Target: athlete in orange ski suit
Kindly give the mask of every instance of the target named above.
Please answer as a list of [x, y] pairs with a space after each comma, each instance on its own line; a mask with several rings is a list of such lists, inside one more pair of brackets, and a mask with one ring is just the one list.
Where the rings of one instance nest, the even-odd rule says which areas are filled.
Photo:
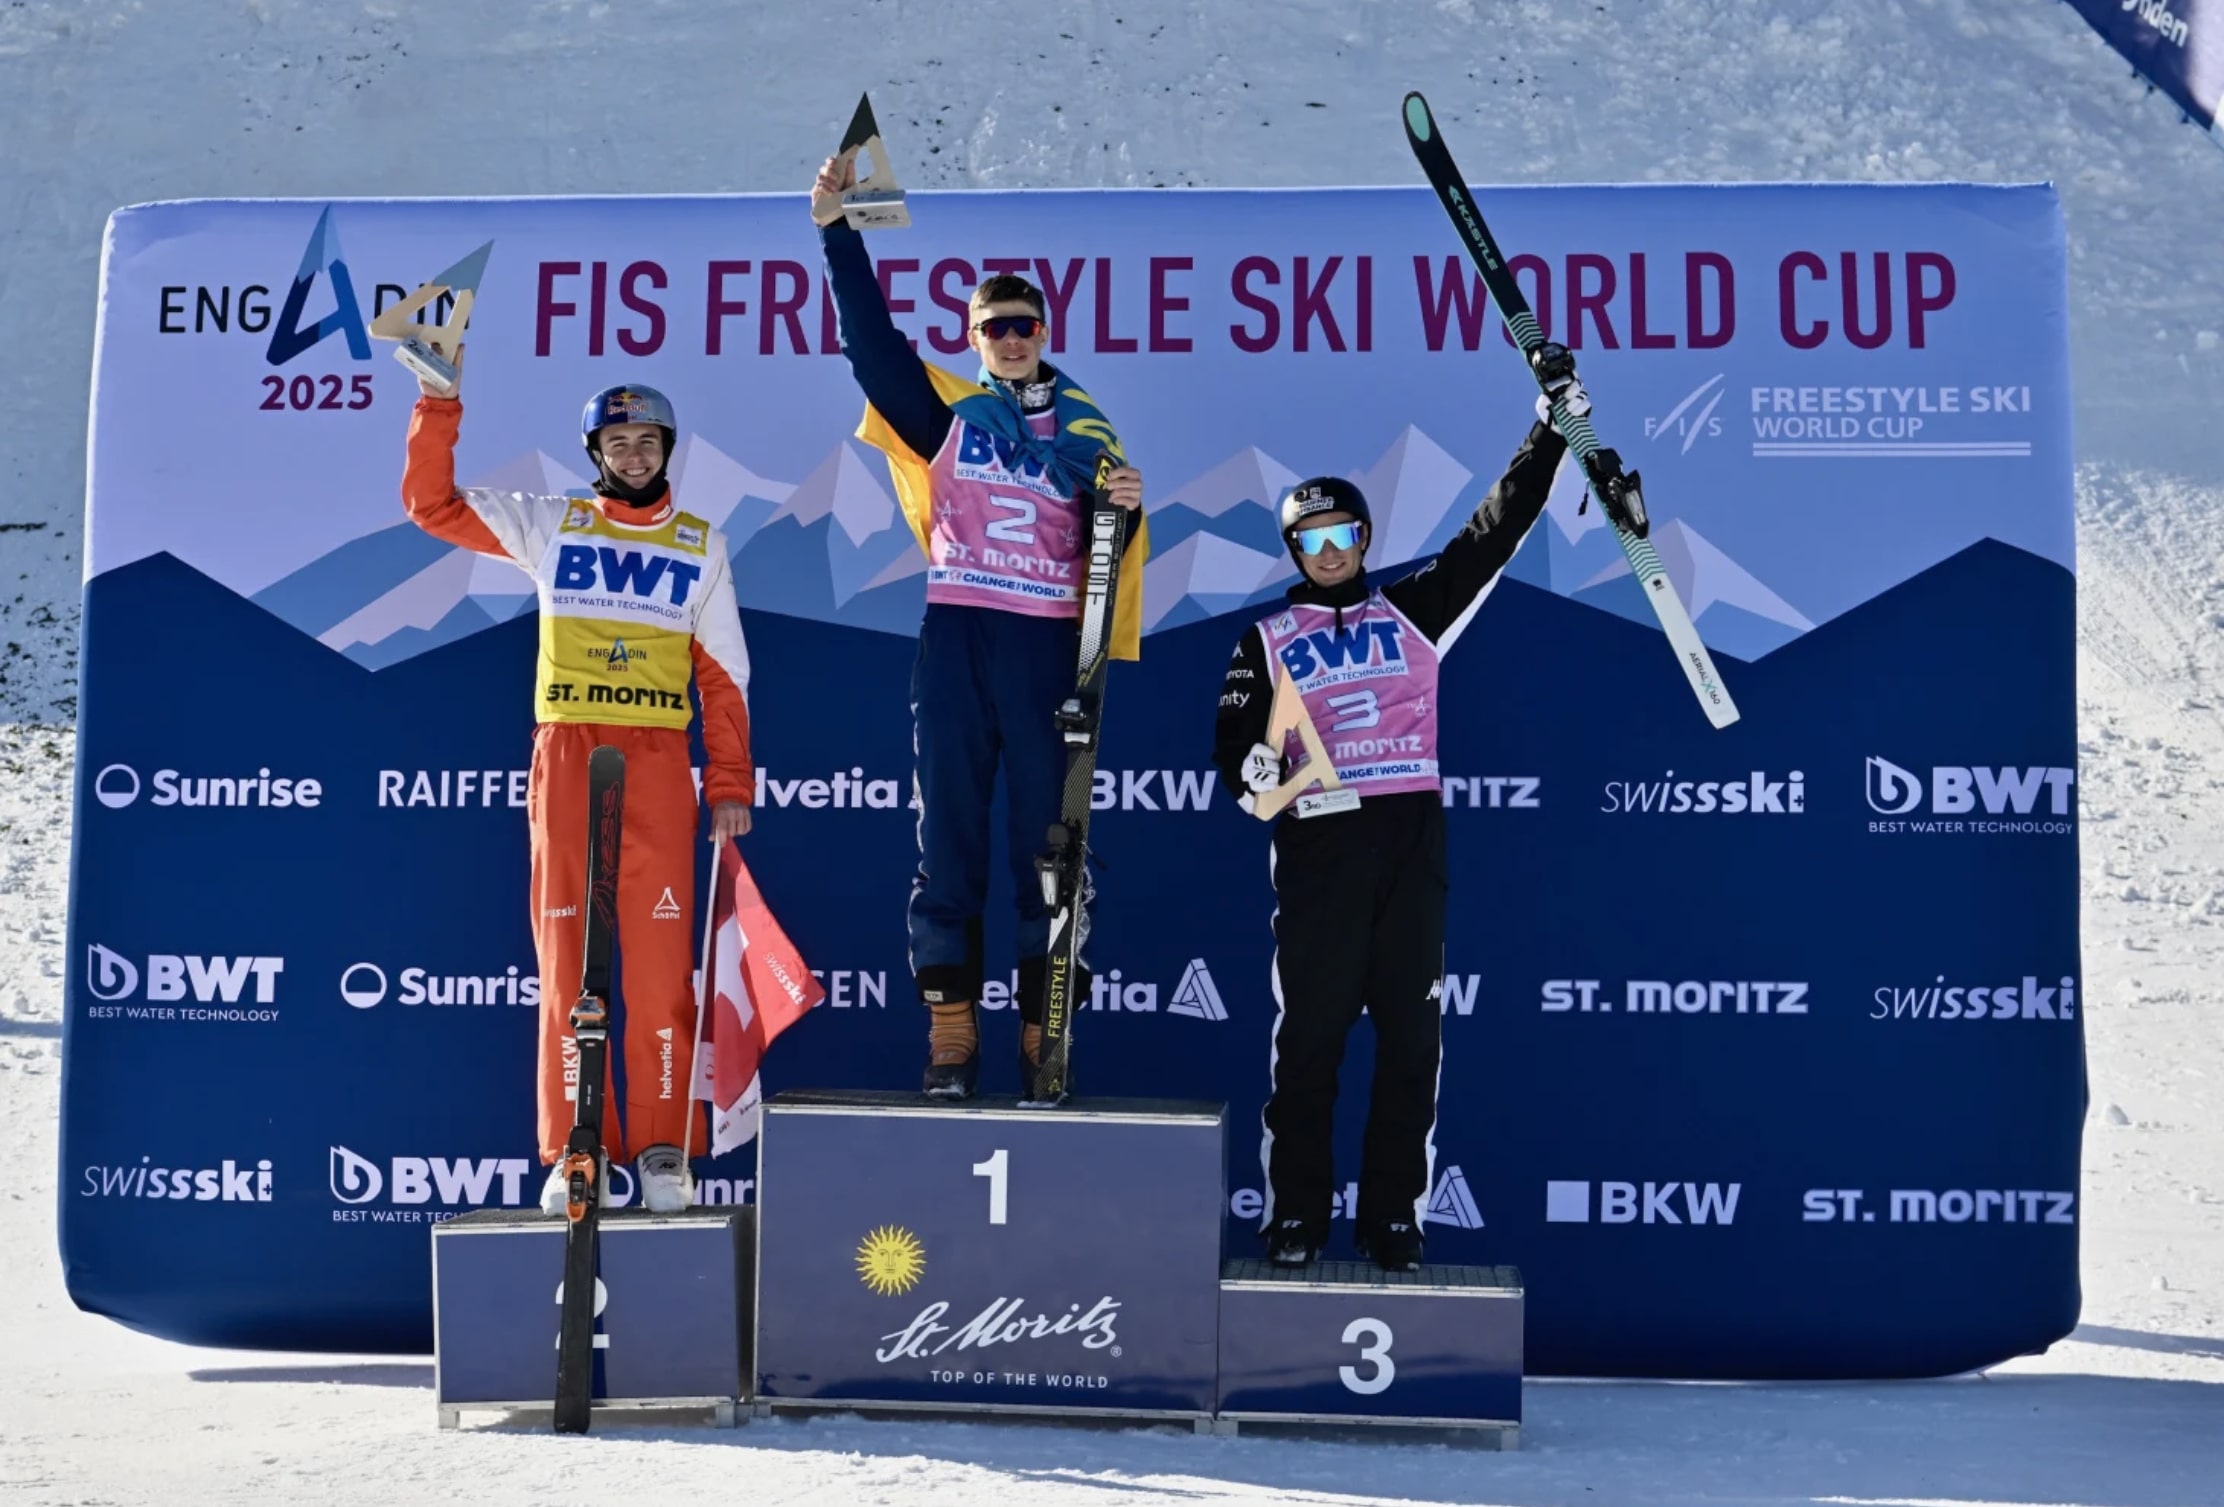
[[[412, 416], [402, 491], [409, 518], [436, 538], [515, 563], [535, 579], [540, 605], [537, 718], [528, 794], [533, 922], [540, 977], [538, 1136], [543, 1164], [556, 1161], [575, 1117], [577, 1054], [568, 1019], [581, 982], [586, 878], [587, 768], [596, 745], [614, 745], [627, 757], [618, 906], [626, 1095], [621, 1117], [614, 1087], [607, 1092], [603, 1141], [614, 1164], [656, 1145], [707, 1145], [699, 1115], [690, 1138], [686, 1116], [693, 1110], [693, 849], [700, 821], [687, 739], [689, 678], [700, 695], [707, 762], [700, 794], [722, 836], [746, 832], [754, 788], [746, 697], [748, 665], [723, 535], [705, 521], [677, 511], [659, 457], [645, 489], [625, 487], [587, 433], [605, 482], [591, 500], [455, 487], [453, 452], [462, 419], [459, 399], [420, 397]], [[649, 395], [668, 419], [670, 406], [650, 390], [620, 388], [596, 400]], [[637, 505], [612, 494], [611, 481], [643, 498]]]

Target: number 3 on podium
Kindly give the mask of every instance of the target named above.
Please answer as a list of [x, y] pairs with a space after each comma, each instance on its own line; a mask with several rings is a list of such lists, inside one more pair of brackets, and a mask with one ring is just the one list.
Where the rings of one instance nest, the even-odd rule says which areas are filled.
[[1361, 1317], [1352, 1320], [1343, 1331], [1342, 1342], [1361, 1345], [1357, 1359], [1375, 1364], [1372, 1373], [1362, 1376], [1357, 1368], [1351, 1365], [1339, 1366], [1339, 1375], [1343, 1385], [1357, 1395], [1375, 1395], [1388, 1389], [1395, 1378], [1396, 1367], [1389, 1352], [1395, 1336], [1389, 1325], [1377, 1318]]
[[1000, 1147], [988, 1158], [971, 1166], [972, 1176], [986, 1178], [989, 1183], [989, 1223], [995, 1227], [1007, 1224], [1008, 1202], [1008, 1150]]

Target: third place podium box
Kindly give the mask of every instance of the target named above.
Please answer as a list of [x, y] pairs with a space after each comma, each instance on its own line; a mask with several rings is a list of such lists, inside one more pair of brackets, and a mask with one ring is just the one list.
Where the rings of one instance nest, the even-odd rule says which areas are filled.
[[783, 1093], [764, 1106], [759, 1177], [758, 1399], [764, 1408], [895, 1408], [1205, 1418], [1214, 1407], [1225, 1112], [1220, 1104], [1150, 1100], [1078, 1100], [1051, 1110], [991, 1097], [942, 1106], [899, 1091]]
[[1326, 1262], [1302, 1269], [1279, 1268], [1258, 1260], [1229, 1261], [1221, 1285], [1221, 1337], [1217, 1412], [1229, 1423], [1376, 1424], [1476, 1430], [1476, 1442], [1511, 1448], [1519, 1440], [1524, 1298], [1519, 1272], [1511, 1267], [1426, 1266], [1412, 1273], [1387, 1273], [1363, 1262]]

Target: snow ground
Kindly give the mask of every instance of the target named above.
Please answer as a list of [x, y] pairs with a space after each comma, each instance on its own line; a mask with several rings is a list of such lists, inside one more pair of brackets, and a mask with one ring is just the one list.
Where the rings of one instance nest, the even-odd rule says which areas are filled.
[[[7, 0], [0, 15], [0, 331], [11, 358], [0, 381], [0, 1140], [13, 1152], [0, 1203], [1, 1351], [0, 1499], [11, 1503], [402, 1502], [469, 1494], [485, 1506], [742, 1496], [765, 1503], [1180, 1502], [2224, 1504], [2224, 702], [2224, 271], [2213, 253], [2224, 158], [2135, 81], [2068, 7], [2035, 0], [1664, 0], [1599, 4], [1279, 0], [1266, 26], [1234, 7], [1161, 0], [1079, 5], [547, 0], [169, 0]], [[1493, 181], [2053, 179], [2069, 216], [2078, 427], [2085, 997], [2093, 1102], [2085, 1165], [2085, 1326], [2051, 1352], [1955, 1382], [1826, 1386], [1532, 1385], [1521, 1454], [1190, 1437], [1157, 1431], [814, 1420], [738, 1430], [607, 1429], [582, 1442], [511, 1429], [433, 1433], [429, 1363], [197, 1351], [132, 1335], [69, 1306], [54, 1246], [56, 1094], [73, 733], [84, 409], [101, 222], [118, 204], [190, 195], [795, 190], [837, 136], [857, 87], [868, 84], [912, 186], [1286, 185], [1413, 181], [1393, 113], [1405, 87], [1427, 88], [1472, 171]]]

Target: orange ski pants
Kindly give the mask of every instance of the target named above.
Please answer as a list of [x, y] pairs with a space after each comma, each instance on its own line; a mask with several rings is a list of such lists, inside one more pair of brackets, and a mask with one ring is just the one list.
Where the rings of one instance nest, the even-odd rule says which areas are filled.
[[[693, 1104], [694, 845], [701, 822], [685, 730], [575, 723], [543, 723], [536, 730], [528, 793], [533, 921], [541, 988], [538, 1048], [538, 1128], [542, 1163], [555, 1162], [576, 1119], [577, 1051], [568, 1019], [581, 985], [587, 896], [589, 758], [596, 745], [613, 745], [626, 756], [618, 893], [619, 991], [626, 1009], [622, 1042], [614, 1037], [606, 1079], [603, 1141], [612, 1164], [629, 1161], [652, 1144], [681, 1145]], [[614, 1088], [616, 1053], [624, 1051], [627, 1090], [621, 1118]], [[705, 1124], [698, 1116], [692, 1143], [698, 1153], [706, 1147]]]

